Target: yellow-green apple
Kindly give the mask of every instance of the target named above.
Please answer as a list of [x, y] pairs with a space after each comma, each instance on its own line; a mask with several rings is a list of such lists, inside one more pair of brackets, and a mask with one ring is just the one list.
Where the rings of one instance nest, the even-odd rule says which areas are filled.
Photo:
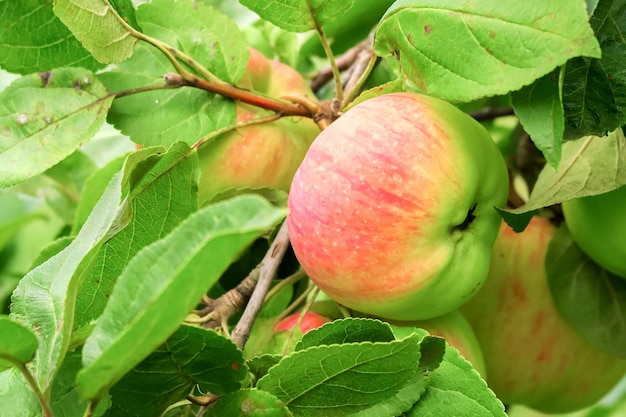
[[499, 150], [485, 129], [476, 121], [449, 103], [429, 96], [412, 93], [390, 93], [358, 103], [328, 127], [316, 138], [295, 175], [289, 194], [287, 219], [290, 239], [297, 258], [313, 282], [332, 299], [354, 310], [380, 317], [399, 320], [419, 320], [432, 318], [451, 312], [470, 299], [480, 288], [487, 275], [490, 255], [501, 219], [494, 207], [505, 205], [508, 191], [507, 169]]
[[626, 279], [626, 217], [623, 210], [626, 206], [626, 185], [622, 187], [607, 193], [570, 200], [563, 202], [562, 206], [567, 226], [574, 240], [589, 257], [608, 271]]
[[[200, 161], [201, 173], [199, 188], [199, 199], [202, 204], [225, 190], [237, 188], [275, 188], [288, 191], [293, 176], [311, 143], [320, 131], [313, 119], [301, 117], [284, 117], [272, 122], [242, 127], [221, 136], [201, 146], [198, 151]], [[245, 74], [239, 83], [240, 87], [252, 90], [263, 95], [278, 98], [290, 95], [305, 97], [312, 101], [316, 98], [305, 80], [297, 71], [285, 64], [267, 59], [259, 52], [250, 47], [250, 56]], [[236, 103], [236, 122], [243, 122], [272, 114], [272, 112], [244, 103]]]
[[555, 228], [546, 218], [534, 217], [522, 233], [517, 234], [503, 222], [494, 247], [489, 276], [485, 284], [476, 296], [460, 309], [470, 323], [479, 341], [485, 358], [489, 385], [503, 402], [511, 404], [522, 404], [543, 412], [555, 413], [572, 411], [592, 404], [608, 392], [626, 373], [626, 362], [598, 349], [587, 342], [557, 311], [548, 285], [544, 263], [548, 245], [555, 234]]
[[475, 370], [484, 378], [487, 376], [485, 362], [480, 345], [473, 330], [468, 322], [460, 312], [457, 310], [442, 316], [431, 319], [419, 321], [408, 321], [386, 320], [390, 324], [394, 326], [394, 332], [398, 338], [406, 336], [409, 330], [416, 327], [426, 330], [432, 335], [444, 338], [448, 344], [457, 350], [466, 360], [470, 362]]

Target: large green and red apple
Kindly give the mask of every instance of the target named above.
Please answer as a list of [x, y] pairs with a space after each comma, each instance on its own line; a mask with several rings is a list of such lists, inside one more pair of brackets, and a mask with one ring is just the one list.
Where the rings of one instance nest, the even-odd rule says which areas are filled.
[[563, 202], [562, 206], [567, 225], [575, 242], [593, 260], [608, 271], [626, 279], [626, 185], [607, 193], [570, 200]]
[[354, 310], [380, 317], [399, 320], [424, 320], [449, 313], [473, 297], [487, 277], [490, 254], [501, 221], [495, 207], [505, 205], [508, 192], [507, 170], [501, 154], [486, 130], [472, 118], [445, 101], [413, 93], [391, 93], [372, 98], [353, 107], [321, 133], [313, 143], [296, 174], [290, 189], [288, 223], [290, 239], [297, 258], [311, 279], [332, 299]]
[[[223, 191], [240, 188], [275, 188], [288, 191], [294, 174], [314, 138], [319, 134], [320, 130], [313, 120], [305, 117], [284, 117], [272, 122], [242, 127], [221, 136], [200, 147], [198, 153], [200, 159], [201, 175], [199, 187], [199, 201], [203, 203], [210, 200]], [[237, 86], [277, 99], [289, 95], [298, 95], [314, 101], [315, 97], [307, 82], [297, 71], [285, 64], [265, 58], [260, 52], [250, 48], [250, 57], [245, 74]], [[272, 114], [272, 112], [244, 103], [236, 103], [236, 122], [244, 122]]]
[[543, 412], [555, 413], [572, 411], [593, 404], [608, 392], [626, 374], [626, 362], [596, 348], [583, 339], [557, 311], [548, 285], [544, 263], [548, 246], [555, 233], [555, 228], [546, 218], [534, 217], [526, 229], [518, 234], [503, 223], [494, 247], [489, 276], [485, 284], [476, 296], [460, 309], [470, 323], [479, 341], [485, 358], [489, 385], [502, 401], [509, 404], [522, 404]]

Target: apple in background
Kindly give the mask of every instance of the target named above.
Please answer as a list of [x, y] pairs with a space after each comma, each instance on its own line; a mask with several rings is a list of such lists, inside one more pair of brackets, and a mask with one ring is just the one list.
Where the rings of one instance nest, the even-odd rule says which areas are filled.
[[461, 355], [474, 366], [473, 367], [485, 380], [487, 376], [484, 358], [480, 345], [470, 325], [463, 315], [457, 310], [442, 316], [427, 320], [421, 321], [410, 321], [406, 322], [391, 320], [385, 320], [390, 324], [394, 326], [394, 332], [399, 339], [409, 335], [410, 329], [415, 327], [423, 329], [427, 331], [432, 335], [444, 338], [448, 344], [458, 350]]
[[[286, 317], [275, 324], [269, 346], [268, 353], [286, 354], [293, 351], [297, 343], [302, 337], [306, 333], [323, 325], [331, 321], [331, 319], [327, 317], [314, 312], [308, 311], [301, 318], [301, 313], [295, 313]], [[297, 326], [300, 320], [298, 328], [300, 332], [292, 330]]]
[[290, 330], [295, 327], [300, 320], [299, 328], [302, 334], [305, 334], [309, 331], [317, 328], [331, 321], [329, 318], [313, 312], [306, 312], [302, 318], [300, 313], [295, 313], [286, 317], [278, 322], [273, 328], [273, 332], [276, 333], [282, 331]]
[[489, 386], [505, 404], [522, 404], [542, 412], [556, 413], [573, 411], [591, 405], [605, 395], [626, 373], [626, 362], [596, 348], [584, 340], [557, 311], [548, 286], [544, 263], [548, 245], [555, 233], [555, 228], [546, 218], [534, 217], [524, 232], [516, 234], [503, 222], [494, 248], [489, 276], [485, 284], [476, 296], [461, 308], [478, 338], [485, 358]]
[[352, 309], [379, 317], [400, 320], [421, 320], [440, 316], [454, 310], [474, 296], [487, 276], [490, 255], [501, 219], [494, 206], [504, 206], [508, 192], [507, 170], [501, 154], [486, 130], [472, 118], [445, 101], [413, 93], [392, 93], [373, 98], [356, 105], [334, 122], [317, 137], [296, 173], [289, 193], [287, 218], [290, 239], [297, 258], [313, 282], [332, 299]]
[[[234, 188], [275, 188], [288, 191], [294, 174], [314, 138], [319, 134], [320, 130], [312, 119], [301, 117], [283, 117], [276, 121], [243, 127], [227, 133], [201, 146], [198, 150], [201, 174], [199, 186], [199, 202], [203, 204], [222, 192]], [[266, 59], [260, 52], [250, 48], [250, 57], [245, 74], [238, 85], [243, 88], [276, 98], [286, 95], [296, 95], [305, 96], [311, 100], [316, 100], [313, 92], [300, 74], [286, 64]], [[236, 122], [242, 122], [272, 114], [272, 112], [243, 103], [236, 103]]]
[[574, 240], [583, 251], [595, 262], [610, 272], [626, 279], [626, 218], [624, 211], [626, 204], [626, 185], [622, 187], [607, 193], [565, 201], [562, 206], [567, 226]]

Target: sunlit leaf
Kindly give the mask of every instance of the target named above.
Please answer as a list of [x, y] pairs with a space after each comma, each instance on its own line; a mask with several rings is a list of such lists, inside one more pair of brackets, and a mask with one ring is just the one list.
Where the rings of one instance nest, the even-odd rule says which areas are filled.
[[106, 307], [83, 349], [83, 362], [85, 367], [78, 375], [79, 390], [85, 398], [100, 398], [116, 382], [169, 337], [182, 322], [186, 315], [199, 301], [201, 297], [217, 280], [228, 266], [242, 250], [279, 221], [284, 215], [284, 210], [275, 208], [258, 196], [248, 195], [210, 205], [190, 216], [164, 238], [144, 248], [133, 258], [117, 281]]
[[355, 0], [240, 0], [241, 4], [249, 8], [263, 18], [281, 28], [294, 32], [304, 32], [333, 21], [339, 16], [341, 16], [353, 6]]
[[[374, 47], [377, 53], [399, 63], [399, 69], [425, 93], [452, 101], [470, 101], [486, 96], [502, 94], [519, 89], [576, 56], [600, 57], [599, 45], [589, 24], [584, 1], [553, 1], [533, 0], [502, 5], [496, 2], [468, 2], [461, 0], [398, 0], [388, 11], [376, 30]], [[568, 13], [562, 13], [565, 6]]]
[[72, 34], [66, 26], [54, 15], [51, 0], [0, 0], [0, 19], [3, 23], [0, 27], [0, 67], [8, 71], [21, 74], [29, 74], [37, 72], [46, 71], [61, 67], [81, 67], [93, 70], [100, 69], [103, 65], [97, 62]]
[[4, 137], [0, 145], [0, 187], [11, 186], [43, 172], [71, 154], [83, 143], [87, 142], [98, 130], [104, 122], [113, 99], [89, 70], [65, 68], [23, 77], [15, 81], [0, 94], [0, 131]]
[[112, 6], [106, 1], [78, 0], [54, 0], [54, 12], [88, 51], [100, 62], [108, 64], [122, 61], [133, 55], [134, 47], [138, 39], [132, 35], [130, 30], [121, 22], [121, 18]]

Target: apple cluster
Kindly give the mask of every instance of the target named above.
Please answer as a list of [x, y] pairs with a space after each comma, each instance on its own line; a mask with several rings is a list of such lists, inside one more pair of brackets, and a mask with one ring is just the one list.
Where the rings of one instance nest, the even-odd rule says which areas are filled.
[[[498, 149], [483, 126], [451, 104], [429, 96], [412, 93], [391, 93], [368, 99], [352, 107], [322, 132], [310, 118], [284, 118], [268, 123], [240, 127], [199, 148], [201, 169], [200, 202], [208, 202], [230, 189], [274, 188], [289, 192], [287, 224], [295, 255], [311, 280], [333, 300], [360, 315], [380, 318], [399, 328], [419, 327], [444, 338], [468, 360], [505, 403], [526, 405], [544, 412], [564, 412], [588, 406], [603, 396], [626, 373], [626, 363], [590, 345], [558, 314], [547, 285], [543, 260], [556, 226], [537, 216], [523, 233], [515, 233], [503, 223], [495, 208], [505, 206], [509, 190], [506, 165]], [[626, 221], [617, 208], [626, 206], [626, 186], [614, 192], [563, 203], [564, 214], [573, 237], [592, 259], [613, 273], [626, 278], [626, 240], [615, 234], [615, 230], [626, 230]], [[251, 48], [247, 70], [239, 86], [274, 97], [298, 94], [315, 102], [315, 95], [299, 73], [286, 65], [266, 59], [261, 53]], [[299, 325], [299, 336], [333, 319], [309, 311], [293, 314], [275, 325], [273, 334], [283, 338], [273, 344], [284, 350], [295, 343], [291, 329]], [[235, 109], [238, 123], [264, 116], [266, 111], [240, 102]], [[597, 242], [611, 246], [610, 251]]]
[[[396, 325], [421, 327], [444, 338], [470, 360], [499, 398], [508, 404], [523, 404], [545, 413], [567, 412], [591, 405], [608, 392], [626, 374], [626, 362], [600, 350], [583, 339], [557, 311], [547, 283], [544, 260], [556, 227], [546, 219], [535, 217], [524, 233], [515, 233], [503, 223], [495, 207], [505, 207], [508, 194], [508, 176], [504, 159], [485, 128], [450, 103], [415, 93], [391, 93], [369, 99], [354, 106], [316, 138], [296, 172], [289, 193], [288, 228], [294, 252], [309, 277], [328, 297], [360, 314], [378, 317]], [[624, 260], [626, 240], [619, 240], [608, 225], [615, 224], [616, 208], [626, 205], [626, 188], [598, 198], [612, 199], [603, 207], [612, 207], [614, 215], [596, 216], [597, 222], [589, 222], [583, 211], [603, 213], [592, 199], [563, 205], [571, 230], [584, 249], [584, 237], [594, 237], [588, 254], [614, 273], [625, 276]], [[597, 233], [609, 235], [622, 254], [595, 247]]]

